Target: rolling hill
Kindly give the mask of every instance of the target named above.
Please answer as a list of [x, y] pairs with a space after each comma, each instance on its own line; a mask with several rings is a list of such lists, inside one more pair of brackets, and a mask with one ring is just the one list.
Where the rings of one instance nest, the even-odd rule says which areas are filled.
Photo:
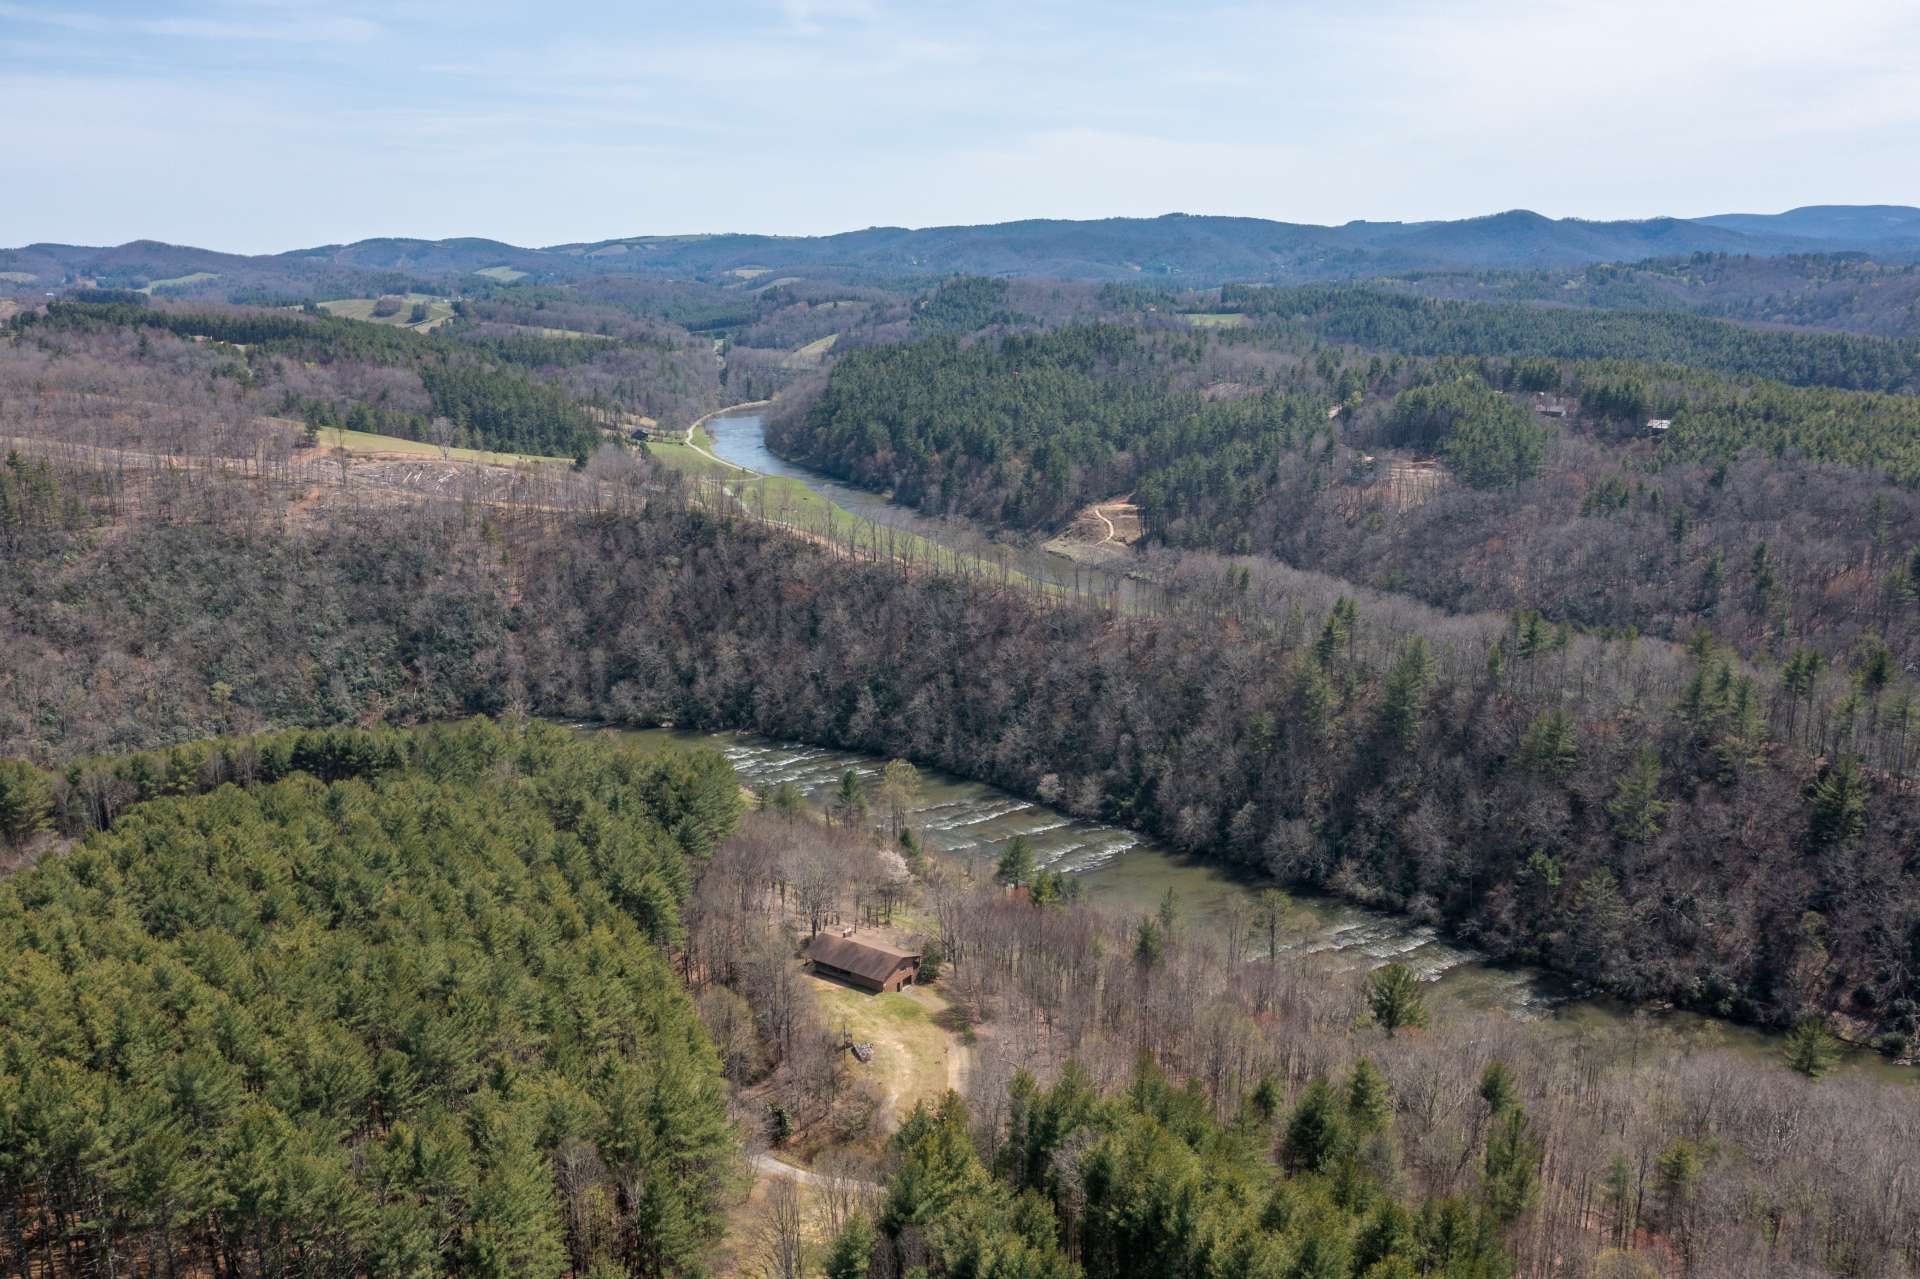
[[1370, 276], [1402, 271], [1572, 267], [1710, 252], [1753, 256], [1860, 251], [1893, 258], [1920, 256], [1920, 207], [1880, 206], [1808, 206], [1779, 214], [1607, 221], [1549, 218], [1523, 209], [1456, 221], [1349, 223], [1335, 227], [1248, 218], [1178, 214], [1079, 221], [1038, 219], [985, 225], [920, 228], [880, 227], [816, 237], [729, 234], [640, 237], [529, 248], [478, 238], [435, 240], [384, 238], [249, 257], [143, 241], [107, 248], [42, 243], [0, 252], [0, 276], [22, 293], [92, 280], [108, 287], [141, 287], [152, 280], [217, 274], [226, 289], [249, 286], [298, 291], [304, 281], [378, 274], [448, 282], [471, 276], [557, 280], [593, 275], [694, 276], [744, 271], [835, 270], [882, 277], [924, 277], [960, 273], [1105, 281], [1152, 280], [1193, 286], [1232, 281], [1307, 281]]

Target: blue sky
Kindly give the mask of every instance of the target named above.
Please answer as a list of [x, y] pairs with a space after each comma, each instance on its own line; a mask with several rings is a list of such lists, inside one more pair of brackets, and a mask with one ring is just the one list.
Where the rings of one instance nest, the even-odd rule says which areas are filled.
[[883, 224], [928, 225], [1031, 217], [1228, 213], [1317, 222], [1454, 217], [1518, 207], [1591, 218], [1775, 210], [1809, 202], [1920, 202], [1920, 3], [1906, 0], [1374, 0], [1148, 4], [1129, 0], [803, 0], [513, 4], [455, 0], [0, 0], [0, 244], [160, 239], [242, 251], [270, 251], [379, 235], [483, 235], [529, 245], [701, 229], [814, 233]]

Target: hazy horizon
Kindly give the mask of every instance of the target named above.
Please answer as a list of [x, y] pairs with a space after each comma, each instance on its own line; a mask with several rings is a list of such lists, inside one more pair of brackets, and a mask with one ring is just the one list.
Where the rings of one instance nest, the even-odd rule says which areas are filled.
[[1196, 4], [1171, 16], [1146, 3], [981, 4], [935, 13], [885, 0], [812, 0], [620, 9], [599, 2], [530, 17], [517, 5], [420, 0], [309, 5], [289, 0], [91, 0], [46, 6], [0, 0], [0, 84], [14, 108], [0, 243], [117, 244], [140, 237], [250, 254], [384, 236], [478, 236], [532, 247], [651, 233], [824, 234], [873, 226], [947, 226], [1041, 218], [1150, 217], [1172, 210], [1312, 223], [1446, 220], [1519, 208], [1596, 220], [1782, 210], [1808, 204], [1919, 204], [1920, 102], [1908, 91], [1906, 50], [1920, 46], [1920, 11], [1885, 0], [1838, 0], [1816, 19], [1797, 4], [1627, 1], [1600, 14], [1569, 2], [1385, 0], [1367, 6]]
[[[804, 239], [877, 230], [927, 231], [970, 226], [991, 226], [1033, 221], [1154, 220], [1161, 217], [1232, 218], [1260, 219], [1293, 225], [1311, 225], [1332, 228], [1356, 222], [1417, 224], [1451, 222], [1539, 210], [1501, 209], [1449, 219], [1408, 218], [1404, 219], [1351, 218], [1338, 222], [1310, 223], [1286, 219], [1272, 219], [1256, 214], [1222, 214], [1192, 210], [1169, 210], [1160, 214], [1092, 214], [1076, 217], [1015, 217], [984, 223], [936, 222], [910, 225], [882, 223], [818, 232], [772, 232], [746, 227], [721, 227], [703, 231], [657, 232], [645, 228], [589, 240], [550, 240], [534, 242], [515, 242], [478, 232], [438, 236], [423, 236], [400, 232], [326, 240], [254, 250], [231, 249], [226, 245], [139, 235], [111, 241], [89, 242], [65, 241], [48, 238], [0, 244], [0, 248], [17, 249], [33, 244], [60, 244], [83, 248], [111, 248], [138, 242], [167, 243], [177, 248], [265, 256], [382, 239], [440, 242], [463, 239], [494, 241], [525, 250], [548, 250], [576, 244], [651, 237], [744, 236]], [[1773, 215], [1793, 211], [1786, 209], [1727, 209], [1695, 214], [1648, 214], [1640, 218], [1594, 219], [1575, 213], [1558, 215], [1561, 220], [1607, 222], [1659, 219], [1663, 217], [1693, 219], [1724, 215]], [[1917, 207], [1889, 201], [1864, 201], [1831, 207]]]

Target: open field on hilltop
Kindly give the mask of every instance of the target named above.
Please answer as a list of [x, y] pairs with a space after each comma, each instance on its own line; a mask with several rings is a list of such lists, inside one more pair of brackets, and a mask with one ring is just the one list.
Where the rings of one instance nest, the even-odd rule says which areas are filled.
[[509, 283], [526, 277], [527, 273], [513, 268], [502, 265], [475, 270], [472, 274], [503, 283]]
[[1248, 318], [1245, 314], [1234, 312], [1211, 313], [1205, 312], [1185, 312], [1185, 319], [1190, 326], [1200, 328], [1224, 328], [1239, 327], [1248, 323]]
[[139, 291], [150, 295], [162, 289], [182, 287], [219, 278], [217, 273], [205, 272], [196, 272], [184, 276], [152, 281]]
[[[378, 298], [354, 298], [323, 301], [318, 304], [320, 308], [333, 316], [412, 329], [418, 332], [427, 332], [451, 320], [454, 315], [452, 304], [445, 299], [422, 294], [408, 294], [404, 296], [405, 307], [393, 316], [377, 316], [373, 314]], [[427, 319], [418, 323], [411, 323], [408, 318], [414, 304], [425, 303], [428, 310]]]

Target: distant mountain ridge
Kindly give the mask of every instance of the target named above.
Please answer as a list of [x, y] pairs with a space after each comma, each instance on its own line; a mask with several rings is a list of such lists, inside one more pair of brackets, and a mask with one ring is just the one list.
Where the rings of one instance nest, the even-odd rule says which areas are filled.
[[1523, 209], [1455, 221], [1349, 223], [1332, 227], [1239, 217], [1182, 214], [1077, 221], [1037, 219], [994, 224], [921, 228], [879, 227], [822, 236], [727, 234], [649, 236], [529, 248], [481, 238], [430, 239], [382, 238], [249, 257], [141, 240], [107, 249], [44, 243], [0, 252], [0, 277], [16, 287], [56, 288], [89, 278], [109, 288], [207, 273], [282, 287], [328, 276], [381, 272], [444, 281], [487, 270], [558, 280], [598, 274], [696, 275], [828, 269], [883, 276], [1012, 275], [1099, 281], [1152, 280], [1194, 286], [1233, 281], [1297, 281], [1377, 275], [1402, 271], [1566, 267], [1712, 252], [1758, 256], [1855, 251], [1893, 257], [1920, 256], [1920, 207], [1823, 205], [1778, 213], [1613, 221], [1554, 219]]
[[1807, 239], [1846, 241], [1860, 246], [1890, 242], [1909, 242], [1920, 238], [1920, 208], [1889, 205], [1822, 205], [1802, 207], [1775, 215], [1727, 214], [1695, 219], [1701, 223], [1750, 234], [1785, 234]]

